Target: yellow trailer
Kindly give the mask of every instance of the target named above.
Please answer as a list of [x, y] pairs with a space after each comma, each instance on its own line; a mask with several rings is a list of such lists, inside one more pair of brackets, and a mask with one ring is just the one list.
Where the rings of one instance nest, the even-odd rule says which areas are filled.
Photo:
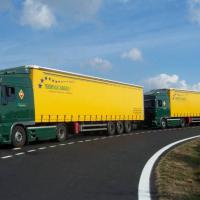
[[191, 91], [174, 89], [170, 89], [169, 91], [170, 101], [170, 113], [171, 117], [200, 117], [200, 92], [195, 91]]
[[35, 123], [48, 122], [78, 122], [109, 121], [128, 120], [139, 121], [144, 120], [143, 97], [143, 87], [138, 86], [92, 77], [77, 74], [44, 68], [37, 67], [33, 67], [31, 73], [33, 87], [35, 110]]
[[31, 70], [31, 76], [34, 98], [34, 103], [35, 123], [39, 124], [66, 123], [74, 123], [75, 133], [87, 131], [106, 130], [111, 134], [116, 131], [118, 133], [122, 133], [123, 131], [130, 132], [133, 123], [144, 120], [143, 91], [143, 87], [125, 83], [109, 80], [78, 74], [46, 68], [44, 68], [37, 66], [29, 66]]

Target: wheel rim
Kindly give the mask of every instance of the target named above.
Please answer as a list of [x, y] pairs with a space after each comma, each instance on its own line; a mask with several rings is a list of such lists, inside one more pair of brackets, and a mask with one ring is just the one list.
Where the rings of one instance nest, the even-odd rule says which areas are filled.
[[114, 130], [114, 124], [111, 124], [110, 126], [110, 130], [113, 134]]
[[127, 129], [130, 130], [131, 128], [131, 126], [128, 122], [127, 127]]
[[63, 129], [59, 129], [58, 136], [61, 140], [62, 139], [65, 137], [65, 131]]
[[117, 123], [117, 132], [121, 134], [123, 131], [123, 124], [121, 123]]
[[21, 143], [23, 139], [23, 134], [19, 131], [17, 131], [15, 135], [15, 141], [18, 141], [16, 142]]
[[162, 123], [162, 127], [165, 128], [166, 127], [166, 123], [163, 119]]
[[132, 132], [131, 131], [132, 126], [130, 122], [125, 122], [124, 126], [125, 130], [126, 133]]
[[108, 132], [110, 135], [114, 135], [115, 131], [115, 125], [113, 123], [109, 123], [108, 126]]
[[121, 124], [118, 124], [117, 126], [119, 131], [120, 129], [121, 131], [121, 126], [122, 128]]

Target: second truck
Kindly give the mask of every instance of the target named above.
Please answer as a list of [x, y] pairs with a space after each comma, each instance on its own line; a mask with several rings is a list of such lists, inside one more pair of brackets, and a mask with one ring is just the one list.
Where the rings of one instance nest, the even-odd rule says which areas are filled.
[[176, 89], [156, 89], [158, 90], [153, 90], [149, 92], [145, 93], [144, 99], [145, 111], [145, 124], [148, 126], [152, 126], [161, 128], [165, 128], [171, 126], [179, 126], [183, 127], [187, 125], [189, 125], [193, 123], [200, 123], [200, 92]]

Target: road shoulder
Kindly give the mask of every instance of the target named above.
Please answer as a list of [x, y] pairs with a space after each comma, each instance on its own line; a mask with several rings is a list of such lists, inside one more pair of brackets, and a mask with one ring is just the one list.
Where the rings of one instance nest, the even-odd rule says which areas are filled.
[[160, 160], [155, 170], [155, 185], [157, 189], [158, 195], [158, 200], [179, 199], [199, 199], [200, 195], [200, 139], [196, 139], [185, 143], [178, 146], [164, 155]]

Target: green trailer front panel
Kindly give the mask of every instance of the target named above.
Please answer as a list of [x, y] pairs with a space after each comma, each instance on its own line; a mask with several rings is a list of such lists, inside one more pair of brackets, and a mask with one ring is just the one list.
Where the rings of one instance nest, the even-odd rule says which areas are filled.
[[0, 98], [1, 102], [0, 103], [0, 143], [6, 143], [11, 144], [11, 127], [16, 124], [29, 125], [34, 124], [34, 109], [33, 94], [32, 83], [30, 77], [30, 72], [28, 68], [24, 67], [20, 67], [7, 70], [0, 70], [0, 91], [1, 89]]

